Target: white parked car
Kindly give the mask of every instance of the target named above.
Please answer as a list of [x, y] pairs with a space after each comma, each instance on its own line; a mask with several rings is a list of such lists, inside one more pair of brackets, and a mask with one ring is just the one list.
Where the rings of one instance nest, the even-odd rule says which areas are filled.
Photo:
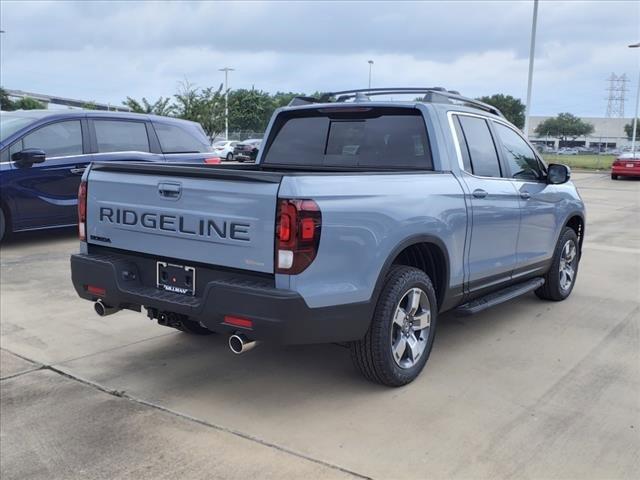
[[232, 161], [233, 159], [233, 153], [234, 147], [240, 142], [236, 141], [231, 141], [225, 140], [223, 141], [217, 141], [213, 143], [213, 152], [217, 155], [223, 160]]

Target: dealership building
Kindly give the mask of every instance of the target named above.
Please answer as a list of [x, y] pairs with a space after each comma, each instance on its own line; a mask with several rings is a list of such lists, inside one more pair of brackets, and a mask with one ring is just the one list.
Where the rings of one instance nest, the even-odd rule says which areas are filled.
[[530, 119], [528, 137], [533, 144], [547, 145], [556, 149], [563, 147], [586, 147], [606, 149], [621, 149], [631, 145], [631, 140], [627, 137], [624, 126], [633, 122], [632, 118], [581, 117], [582, 120], [593, 125], [594, 130], [588, 137], [579, 137], [574, 140], [561, 141], [555, 136], [557, 132], [548, 132], [548, 135], [538, 136], [535, 132], [536, 127], [541, 123], [548, 119], [554, 117], [542, 116], [531, 116]]

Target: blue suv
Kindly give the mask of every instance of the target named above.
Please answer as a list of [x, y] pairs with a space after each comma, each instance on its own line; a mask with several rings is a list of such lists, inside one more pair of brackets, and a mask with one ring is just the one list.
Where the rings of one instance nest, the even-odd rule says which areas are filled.
[[82, 174], [89, 163], [96, 161], [204, 162], [213, 156], [207, 136], [198, 123], [160, 116], [115, 112], [30, 110], [24, 111], [0, 112], [0, 241], [7, 233], [75, 225], [77, 222], [77, 192]]

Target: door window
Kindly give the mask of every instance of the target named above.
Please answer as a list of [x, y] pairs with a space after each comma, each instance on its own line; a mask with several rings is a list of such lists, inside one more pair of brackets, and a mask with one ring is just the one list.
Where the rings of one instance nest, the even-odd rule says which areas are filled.
[[[482, 118], [460, 115], [459, 120], [464, 139], [459, 139], [461, 150], [467, 149], [466, 154], [469, 157], [468, 162], [474, 175], [488, 177], [501, 177], [501, 171], [496, 148], [487, 122]], [[463, 151], [463, 161], [465, 157], [465, 153]], [[465, 167], [467, 163], [465, 160]]]
[[514, 131], [510, 128], [500, 123], [494, 122], [495, 129], [502, 143], [505, 158], [509, 167], [512, 178], [530, 180], [538, 180], [542, 179], [544, 175], [539, 162], [533, 151], [525, 141]]
[[144, 123], [140, 122], [113, 120], [95, 120], [94, 123], [99, 153], [113, 152], [130, 151], [149, 152], [150, 150], [146, 127]]
[[153, 123], [161, 146], [162, 152], [166, 154], [175, 153], [202, 153], [210, 151], [211, 149], [205, 138], [200, 139], [191, 134], [184, 129], [177, 126], [163, 123]]
[[54, 123], [42, 127], [24, 136], [21, 142], [19, 141], [11, 147], [10, 154], [27, 149], [39, 149], [44, 150], [48, 158], [83, 154], [82, 135], [81, 125], [80, 121], [74, 120]]

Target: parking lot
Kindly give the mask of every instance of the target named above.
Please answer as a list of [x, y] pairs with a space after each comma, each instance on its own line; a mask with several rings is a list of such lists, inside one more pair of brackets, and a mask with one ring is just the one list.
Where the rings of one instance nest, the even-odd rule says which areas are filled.
[[90, 303], [77, 298], [69, 278], [68, 255], [78, 249], [74, 230], [16, 235], [1, 247], [1, 473], [3, 478], [254, 478], [451, 478], [638, 478], [640, 474], [640, 180], [611, 181], [608, 173], [577, 173], [573, 175], [587, 206], [586, 240], [577, 284], [571, 298], [561, 303], [542, 302], [532, 294], [472, 317], [442, 316], [433, 352], [424, 373], [413, 383], [397, 390], [366, 383], [351, 365], [348, 349], [335, 345], [278, 348], [265, 344], [243, 356], [232, 355], [221, 336], [193, 337], [156, 325], [141, 314], [126, 311], [103, 319], [96, 316]]

